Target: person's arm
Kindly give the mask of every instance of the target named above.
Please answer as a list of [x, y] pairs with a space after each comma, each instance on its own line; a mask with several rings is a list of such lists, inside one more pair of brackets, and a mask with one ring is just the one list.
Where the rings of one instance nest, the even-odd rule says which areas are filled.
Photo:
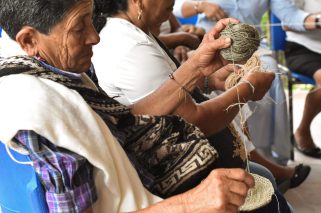
[[244, 203], [249, 189], [254, 186], [254, 181], [253, 177], [241, 169], [216, 169], [211, 172], [208, 177], [201, 182], [198, 186], [182, 194], [166, 199], [147, 208], [133, 212], [134, 213], [189, 213], [200, 212], [223, 213], [236, 213], [239, 207]]
[[[199, 45], [201, 41], [200, 40], [198, 36], [198, 35], [192, 33], [186, 32], [182, 29], [180, 24], [172, 12], [171, 14], [168, 21], [169, 21], [171, 32], [169, 33], [164, 33], [160, 32], [160, 34], [155, 34], [153, 35], [157, 35], [160, 40], [169, 48], [172, 49], [177, 47], [181, 45], [186, 46], [192, 49], [196, 49]], [[156, 31], [155, 29], [154, 32]]]
[[[268, 89], [274, 77], [272, 73], [251, 73], [246, 78], [257, 88], [254, 93], [248, 85], [244, 84], [240, 84], [216, 98], [200, 104], [196, 104], [185, 90], [192, 91], [199, 80], [211, 74], [215, 70], [222, 66], [222, 62], [219, 62], [220, 57], [216, 57], [215, 63], [212, 60], [216, 53], [217, 46], [215, 45], [212, 51], [209, 45], [213, 45], [220, 40], [215, 40], [215, 36], [210, 33], [206, 35], [204, 43], [195, 52], [192, 57], [181, 66], [173, 75], [176, 80], [168, 80], [158, 89], [149, 95], [132, 105], [132, 113], [137, 114], [165, 115], [170, 114], [176, 114], [199, 127], [206, 135], [211, 135], [218, 132], [228, 125], [232, 121], [239, 110], [239, 106], [229, 107], [237, 102], [244, 103], [250, 100], [257, 100], [263, 97], [263, 96]], [[224, 28], [224, 21], [215, 26], [219, 29]], [[219, 33], [214, 30], [214, 33]]]
[[46, 192], [46, 197], [50, 202], [48, 205], [49, 211], [53, 213], [57, 212], [91, 212], [91, 207], [97, 199], [97, 195], [93, 177], [93, 168], [86, 159], [79, 155], [53, 145], [50, 141], [34, 132], [34, 131], [23, 130], [18, 132], [15, 137], [14, 141], [24, 146], [29, 151], [31, 160], [32, 160], [34, 168], [40, 178]]
[[315, 20], [316, 14], [311, 14], [302, 10], [301, 10], [294, 5], [291, 0], [271, 0], [271, 9], [274, 14], [281, 20], [283, 25], [288, 29], [294, 30], [297, 31], [302, 31], [316, 29], [316, 28]]
[[229, 17], [228, 16], [228, 14], [218, 5], [214, 3], [206, 1], [195, 1], [187, 0], [189, 1], [184, 1], [184, 2], [181, 6], [181, 13], [183, 17], [188, 17], [200, 14], [200, 13], [204, 13], [207, 18], [210, 19], [218, 20]]
[[[235, 117], [243, 103], [245, 103], [251, 100], [260, 100], [268, 90], [274, 78], [274, 73], [256, 72], [245, 78], [255, 87], [255, 91], [253, 92], [251, 87], [246, 83], [239, 83], [234, 87], [223, 93], [215, 98], [209, 100], [200, 104], [196, 104], [191, 98], [186, 98], [186, 100], [176, 109], [174, 113], [182, 117], [189, 122], [190, 122], [197, 126], [207, 135], [211, 135], [218, 132], [227, 126]], [[240, 107], [237, 103], [241, 103]]]
[[190, 58], [175, 71], [175, 80], [170, 79], [170, 78], [151, 94], [142, 99], [131, 106], [133, 114], [146, 114], [163, 115], [172, 114], [179, 105], [185, 101], [185, 91], [177, 84], [183, 85], [186, 90], [191, 91], [197, 86], [198, 81], [205, 76], [209, 76], [210, 75], [221, 67], [222, 67], [222, 61], [217, 55], [217, 51], [222, 48], [227, 48], [230, 44], [231, 40], [229, 39], [218, 38], [219, 34], [229, 22], [238, 23], [235, 19], [226, 19], [217, 23], [213, 29], [213, 30], [206, 34], [199, 48], [194, 53], [192, 57]]
[[169, 48], [171, 49], [176, 47], [180, 45], [183, 45], [188, 47], [192, 49], [196, 49], [199, 46], [200, 42], [198, 36], [191, 33], [180, 31], [182, 32], [176, 32], [165, 34], [159, 34], [158, 38]]

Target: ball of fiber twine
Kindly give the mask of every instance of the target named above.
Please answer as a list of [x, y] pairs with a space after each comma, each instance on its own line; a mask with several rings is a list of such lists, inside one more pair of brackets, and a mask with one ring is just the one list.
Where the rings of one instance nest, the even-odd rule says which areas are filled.
[[251, 174], [254, 178], [255, 182], [255, 186], [249, 190], [248, 194], [245, 200], [245, 203], [238, 209], [241, 211], [252, 211], [256, 209], [260, 208], [266, 205], [271, 202], [273, 194], [274, 194], [274, 189], [272, 184], [267, 178], [260, 176], [256, 174]]
[[258, 48], [260, 43], [260, 38], [259, 33], [256, 28], [244, 23], [234, 24], [231, 23], [226, 26], [226, 28], [220, 33], [220, 37], [227, 37], [231, 38], [232, 42], [231, 46], [227, 48], [221, 50], [220, 53], [223, 58], [230, 61], [239, 62], [245, 61], [249, 59]]

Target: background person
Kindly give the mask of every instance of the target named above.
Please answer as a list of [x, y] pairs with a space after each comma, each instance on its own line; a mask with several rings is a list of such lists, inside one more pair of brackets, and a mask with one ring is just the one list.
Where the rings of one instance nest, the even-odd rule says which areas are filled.
[[309, 92], [305, 100], [303, 115], [302, 119], [294, 135], [297, 147], [299, 151], [308, 156], [316, 158], [321, 158], [321, 151], [319, 147], [316, 147], [311, 135], [311, 124], [313, 120], [321, 110], [321, 92], [320, 88], [321, 82], [321, 29], [321, 14], [320, 10], [321, 6], [321, 1], [305, 0], [294, 0], [296, 6], [301, 9], [309, 13], [314, 14], [315, 22], [311, 25], [316, 26], [317, 29], [303, 32], [292, 30], [291, 26], [287, 34], [287, 38], [285, 53], [287, 65], [290, 69], [313, 78], [317, 85]]

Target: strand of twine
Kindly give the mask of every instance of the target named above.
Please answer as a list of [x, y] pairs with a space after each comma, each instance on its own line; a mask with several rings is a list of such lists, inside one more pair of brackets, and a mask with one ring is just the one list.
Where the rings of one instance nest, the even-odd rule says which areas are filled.
[[[259, 58], [253, 51], [253, 56], [248, 60], [247, 61], [244, 66], [241, 66], [241, 70], [239, 73], [234, 70], [235, 71], [231, 74], [236, 73], [230, 77], [225, 84], [225, 87], [229, 88], [238, 84], [239, 80], [244, 76], [246, 72], [250, 72], [259, 71], [261, 70], [261, 62]], [[240, 36], [234, 36], [238, 33], [229, 31], [231, 27], [227, 27], [227, 33], [225, 34], [220, 34], [222, 35], [233, 36], [235, 37], [231, 38], [233, 42], [234, 42], [233, 38], [240, 39], [241, 39], [239, 43], [241, 45], [245, 43], [252, 43], [248, 41], [256, 41], [255, 45], [257, 45], [255, 49], [254, 46], [245, 45], [247, 46], [241, 46], [245, 49], [238, 48], [237, 50], [241, 50], [243, 51], [247, 49], [244, 48], [249, 48], [252, 47], [256, 51], [258, 47], [259, 43], [259, 39], [255, 40], [251, 39], [248, 40], [248, 37], [241, 33]], [[235, 61], [238, 61], [245, 60], [243, 59], [249, 56], [243, 52], [243, 55], [238, 55], [239, 52], [235, 51], [233, 45], [227, 50], [229, 53], [230, 59], [233, 63], [235, 66]], [[244, 103], [241, 103], [239, 93], [238, 87], [236, 87], [238, 103], [235, 104], [239, 107], [241, 127], [242, 131], [246, 130], [245, 129], [245, 121], [241, 108]], [[250, 172], [249, 162], [247, 149], [245, 148], [246, 164], [246, 171]], [[279, 203], [277, 198], [275, 194], [274, 194], [277, 200], [278, 206], [278, 212], [280, 212]], [[250, 189], [250, 193], [247, 195], [251, 197], [254, 196], [251, 190]], [[244, 143], [245, 131], [244, 133], [242, 142]], [[223, 53], [220, 54], [225, 58]], [[245, 147], [245, 143], [243, 146]]]
[[[286, 24], [278, 23], [263, 23], [265, 24], [249, 25], [256, 28], [271, 26], [269, 27], [277, 27], [290, 26], [288, 27], [295, 26], [301, 26], [304, 24], [300, 23], [289, 23], [285, 25]], [[315, 26], [315, 23], [307, 23], [305, 24], [303, 25], [305, 26]]]
[[[225, 88], [228, 89], [236, 85], [245, 74], [247, 72], [251, 71], [260, 70], [260, 61], [257, 55], [252, 54], [258, 49], [260, 41], [259, 34], [255, 28], [248, 25], [240, 23], [241, 24], [228, 24], [226, 28], [221, 32], [220, 36], [229, 37], [232, 41], [232, 45], [228, 48], [221, 50], [220, 52], [221, 56], [227, 60], [231, 60], [234, 66], [234, 70], [225, 81]], [[245, 128], [245, 123], [246, 121], [242, 112], [241, 109], [244, 104], [240, 100], [239, 92], [238, 87], [236, 87], [237, 95], [238, 102], [229, 106], [226, 110], [228, 111], [230, 107], [239, 107], [241, 128], [243, 131]], [[245, 148], [246, 162], [246, 171], [250, 172], [248, 156], [247, 150]], [[238, 64], [237, 65], [242, 68], [238, 72], [235, 68], [236, 62], [240, 62], [246, 60], [248, 61], [244, 64], [246, 65]]]

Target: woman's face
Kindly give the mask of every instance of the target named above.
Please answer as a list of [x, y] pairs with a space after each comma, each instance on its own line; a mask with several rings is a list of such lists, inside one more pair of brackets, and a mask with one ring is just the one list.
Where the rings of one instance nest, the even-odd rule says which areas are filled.
[[70, 10], [62, 21], [52, 28], [48, 35], [40, 34], [38, 41], [38, 53], [40, 57], [44, 59], [50, 64], [56, 67], [64, 70], [78, 73], [87, 71], [91, 64], [91, 58], [93, 54], [91, 47], [99, 42], [99, 37], [92, 24], [92, 17], [93, 7], [92, 0], [83, 0], [76, 3], [76, 5]]
[[173, 9], [174, 4], [176, 0], [143, 0], [143, 14], [144, 20], [150, 24], [147, 25], [151, 26], [155, 26], [155, 24], [160, 24], [168, 19]]

